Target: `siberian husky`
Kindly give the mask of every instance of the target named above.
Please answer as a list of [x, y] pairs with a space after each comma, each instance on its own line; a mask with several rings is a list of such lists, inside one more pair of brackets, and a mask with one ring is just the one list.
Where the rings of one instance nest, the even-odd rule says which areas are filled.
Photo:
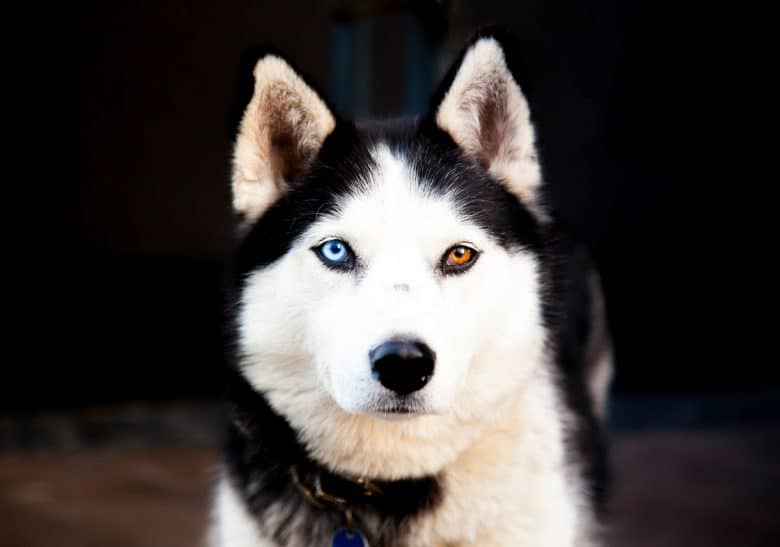
[[232, 276], [236, 360], [229, 373], [231, 410], [209, 541], [216, 547], [362, 547], [578, 547], [599, 545], [604, 472], [601, 427], [611, 373], [611, 353], [599, 283], [586, 253], [563, 234], [542, 197], [542, 178], [529, 107], [512, 71], [510, 48], [499, 32], [481, 32], [468, 44], [431, 100], [430, 110], [416, 119], [357, 125], [339, 117], [283, 58], [268, 53], [254, 67], [254, 89], [236, 136], [232, 177], [233, 205], [241, 220]]

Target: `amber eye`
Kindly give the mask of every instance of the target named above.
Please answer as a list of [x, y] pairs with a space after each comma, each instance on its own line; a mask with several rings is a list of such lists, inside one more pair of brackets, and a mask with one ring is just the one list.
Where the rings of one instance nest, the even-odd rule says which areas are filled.
[[461, 266], [469, 262], [472, 256], [472, 250], [466, 247], [462, 246], [458, 246], [450, 250], [448, 257], [448, 264], [454, 265]]
[[465, 245], [456, 245], [449, 249], [444, 255], [442, 265], [442, 270], [446, 273], [457, 273], [462, 272], [469, 268], [476, 260], [478, 256], [478, 252], [472, 248]]

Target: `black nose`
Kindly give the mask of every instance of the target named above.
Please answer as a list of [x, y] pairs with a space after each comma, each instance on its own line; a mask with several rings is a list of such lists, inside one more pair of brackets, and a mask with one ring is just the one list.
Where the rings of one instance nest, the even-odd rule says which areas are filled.
[[434, 369], [435, 353], [424, 343], [417, 341], [401, 339], [394, 339], [383, 343], [369, 352], [373, 375], [385, 387], [401, 395], [405, 395], [421, 389], [430, 379]]

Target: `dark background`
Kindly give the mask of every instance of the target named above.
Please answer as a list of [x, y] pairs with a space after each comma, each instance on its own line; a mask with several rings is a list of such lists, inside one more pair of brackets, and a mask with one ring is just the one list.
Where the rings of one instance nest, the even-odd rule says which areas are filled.
[[415, 112], [426, 104], [428, 92], [467, 37], [481, 25], [498, 21], [515, 34], [538, 132], [550, 200], [571, 229], [591, 247], [602, 273], [616, 349], [618, 393], [771, 393], [780, 388], [779, 376], [750, 339], [742, 286], [753, 282], [745, 267], [745, 237], [736, 233], [744, 210], [735, 200], [736, 190], [750, 186], [741, 170], [746, 162], [737, 152], [743, 108], [754, 96], [738, 75], [749, 69], [732, 10], [678, 2], [530, 0], [519, 2], [233, 2], [220, 4], [164, 1], [131, 3], [81, 2], [36, 14], [33, 25], [18, 27], [20, 48], [12, 54], [23, 75], [9, 86], [19, 95], [10, 115], [23, 117], [23, 162], [14, 182], [33, 194], [15, 223], [21, 239], [22, 282], [10, 294], [24, 304], [16, 319], [22, 327], [12, 343], [25, 357], [6, 369], [7, 379], [0, 384], [0, 409], [15, 410], [80, 406], [109, 401], [172, 399], [215, 394], [222, 355], [220, 278], [231, 243], [229, 163], [236, 92], [242, 54], [253, 44], [270, 44], [286, 53], [347, 115], [382, 116]]
[[774, 166], [757, 167], [773, 157], [777, 131], [768, 116], [772, 90], [758, 76], [777, 72], [762, 20], [773, 21], [745, 4], [626, 0], [305, 1], [75, 2], [4, 7], [1, 36], [6, 40], [2, 90], [9, 94], [2, 122], [6, 292], [2, 307], [6, 330], [0, 396], [0, 546], [85, 546], [182, 547], [201, 544], [218, 463], [223, 266], [233, 244], [228, 171], [242, 54], [255, 44], [268, 44], [286, 53], [346, 116], [371, 117], [419, 112], [440, 75], [472, 32], [485, 23], [501, 23], [516, 35], [523, 79], [537, 127], [549, 199], [573, 232], [591, 247], [602, 274], [618, 363], [609, 430], [613, 487], [610, 499], [609, 544], [614, 547], [773, 547], [780, 544], [780, 379], [774, 348], [776, 313], [772, 311], [774, 243], [770, 243], [773, 201], [764, 191], [776, 185]]

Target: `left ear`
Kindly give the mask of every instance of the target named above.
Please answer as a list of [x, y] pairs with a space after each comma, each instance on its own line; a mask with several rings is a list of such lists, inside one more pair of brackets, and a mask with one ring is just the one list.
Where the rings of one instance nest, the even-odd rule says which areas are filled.
[[446, 80], [437, 96], [442, 97], [438, 105], [433, 105], [436, 125], [449, 135], [462, 150], [480, 164], [493, 176], [507, 186], [509, 190], [525, 203], [535, 209], [541, 180], [540, 167], [536, 152], [534, 131], [527, 102], [507, 65], [504, 50], [498, 40], [492, 36], [482, 36], [473, 41], [466, 49], [459, 64], [450, 71], [449, 84]]

